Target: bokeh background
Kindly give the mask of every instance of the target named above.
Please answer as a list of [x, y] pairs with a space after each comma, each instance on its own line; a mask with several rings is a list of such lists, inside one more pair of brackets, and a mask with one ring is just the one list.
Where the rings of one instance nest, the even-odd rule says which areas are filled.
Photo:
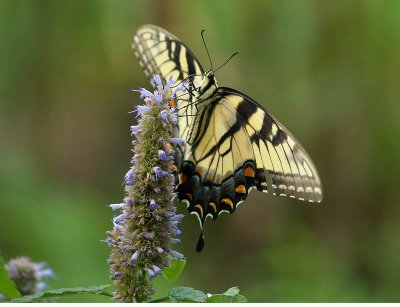
[[[129, 167], [131, 138], [129, 128], [134, 122], [134, 115], [128, 113], [140, 99], [128, 89], [150, 85], [131, 50], [132, 35], [141, 24], [150, 23], [164, 27], [188, 44], [206, 68], [210, 66], [199, 33], [206, 28], [206, 40], [215, 66], [222, 63], [235, 51], [241, 52], [217, 74], [219, 84], [236, 88], [257, 100], [282, 121], [301, 141], [317, 165], [324, 185], [325, 199], [320, 206], [254, 192], [233, 216], [224, 215], [206, 225], [206, 249], [200, 254], [193, 252], [199, 231], [196, 217], [188, 216], [183, 224], [184, 238], [179, 250], [188, 257], [188, 265], [179, 281], [173, 284], [158, 280], [158, 296], [164, 295], [172, 285], [186, 285], [215, 294], [237, 284], [250, 302], [391, 302], [400, 300], [400, 225], [399, 220], [400, 120], [400, 1], [319, 1], [315, 0], [293, 1], [108, 1], [104, 0], [38, 1], [1, 0], [0, 7], [0, 250], [5, 259], [26, 254], [36, 261], [46, 260], [58, 275], [52, 287], [73, 287], [109, 283], [106, 260], [110, 249], [100, 241], [111, 226], [112, 213], [106, 204], [121, 202], [123, 195], [123, 177]], [[71, 296], [62, 301], [108, 301], [102, 296]]]

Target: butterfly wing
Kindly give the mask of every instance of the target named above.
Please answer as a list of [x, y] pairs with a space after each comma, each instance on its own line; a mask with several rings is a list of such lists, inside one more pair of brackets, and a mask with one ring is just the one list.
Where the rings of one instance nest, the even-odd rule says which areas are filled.
[[133, 47], [141, 65], [149, 77], [152, 77], [157, 74], [161, 76], [166, 81], [171, 75], [176, 82], [179, 83], [190, 75], [197, 74], [203, 74], [204, 72], [203, 68], [190, 49], [175, 36], [164, 29], [151, 25], [144, 25], [138, 29], [133, 39]]
[[186, 200], [189, 206], [189, 211], [197, 214], [202, 225], [209, 214], [215, 220], [222, 211], [234, 212], [238, 204], [245, 200], [251, 188], [256, 188], [261, 191], [294, 198], [311, 202], [320, 202], [323, 196], [321, 183], [316, 169], [312, 161], [301, 145], [283, 125], [260, 105], [247, 96], [235, 90], [227, 88], [218, 88], [218, 91], [202, 114], [204, 120], [199, 124], [208, 126], [202, 135], [186, 150], [180, 172], [180, 183], [178, 187], [178, 195], [181, 200]]

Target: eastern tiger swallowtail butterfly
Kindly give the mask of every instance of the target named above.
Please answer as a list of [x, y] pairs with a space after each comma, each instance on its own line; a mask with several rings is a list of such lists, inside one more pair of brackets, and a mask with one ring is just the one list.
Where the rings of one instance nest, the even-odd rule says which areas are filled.
[[234, 89], [218, 86], [212, 70], [205, 71], [191, 50], [175, 36], [163, 29], [152, 25], [145, 25], [138, 30], [133, 39], [135, 53], [148, 76], [160, 75], [166, 81], [171, 75], [176, 83], [187, 82], [191, 85], [191, 89], [177, 100], [179, 114], [177, 135], [186, 140], [186, 147], [177, 147], [175, 161], [178, 171], [177, 193], [179, 200], [187, 203], [189, 212], [197, 215], [200, 221], [201, 232], [196, 251], [201, 251], [204, 245], [204, 239], [202, 231], [205, 220], [209, 215], [214, 221], [222, 211], [233, 213], [239, 204], [244, 201], [252, 188], [275, 195], [285, 196], [311, 202], [320, 202], [323, 197], [321, 182], [313, 162], [300, 144], [292, 135], [276, 118], [250, 97]]

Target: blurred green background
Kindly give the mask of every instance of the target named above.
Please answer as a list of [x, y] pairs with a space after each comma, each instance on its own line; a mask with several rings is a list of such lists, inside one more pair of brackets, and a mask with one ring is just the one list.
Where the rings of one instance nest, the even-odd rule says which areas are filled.
[[[179, 248], [189, 259], [187, 268], [178, 283], [172, 284], [158, 280], [159, 296], [173, 285], [187, 285], [215, 294], [237, 284], [250, 302], [391, 302], [400, 300], [400, 225], [399, 220], [400, 100], [400, 1], [193, 1], [78, 1], [45, 1], [1, 0], [0, 8], [0, 249], [5, 259], [26, 254], [36, 261], [46, 260], [59, 277], [51, 283], [53, 287], [71, 287], [109, 283], [106, 260], [110, 249], [100, 241], [111, 226], [112, 213], [107, 204], [120, 202], [123, 197], [123, 176], [129, 167], [131, 138], [129, 128], [134, 122], [134, 116], [128, 113], [140, 99], [128, 89], [150, 86], [131, 49], [132, 35], [141, 24], [150, 23], [164, 27], [187, 43], [207, 69], [209, 65], [199, 32], [206, 28], [206, 39], [215, 67], [222, 63], [236, 50], [241, 53], [216, 74], [220, 85], [237, 88], [263, 104], [289, 128], [308, 150], [318, 168], [324, 185], [325, 199], [320, 206], [254, 192], [233, 216], [222, 215], [217, 222], [208, 222], [206, 228], [206, 249], [199, 254], [193, 251], [199, 233], [197, 220], [192, 216], [185, 218], [183, 242]], [[72, 296], [62, 301], [108, 301], [103, 297]]]

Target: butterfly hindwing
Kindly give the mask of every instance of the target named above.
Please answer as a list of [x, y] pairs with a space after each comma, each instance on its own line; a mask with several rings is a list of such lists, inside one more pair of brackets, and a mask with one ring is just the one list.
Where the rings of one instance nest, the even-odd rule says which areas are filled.
[[183, 179], [178, 187], [178, 194], [180, 199], [186, 199], [189, 203], [189, 211], [195, 212], [203, 224], [207, 215], [217, 218], [220, 212], [225, 211], [232, 213], [240, 202], [245, 200], [251, 187], [262, 191], [312, 202], [320, 202], [322, 198], [322, 189], [317, 171], [312, 161], [299, 143], [284, 126], [255, 101], [236, 90], [219, 87], [215, 97], [211, 97], [206, 109], [198, 116], [204, 116], [201, 124], [207, 127], [204, 131], [186, 152], [181, 169]]

